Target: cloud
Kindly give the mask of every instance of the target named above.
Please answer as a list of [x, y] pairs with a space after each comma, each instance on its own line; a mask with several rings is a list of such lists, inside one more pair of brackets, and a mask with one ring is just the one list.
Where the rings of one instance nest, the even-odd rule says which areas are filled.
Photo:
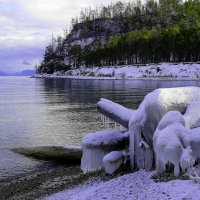
[[[38, 63], [41, 58], [42, 53], [43, 55], [44, 49], [36, 46], [29, 47], [25, 46], [19, 46], [17, 47], [11, 48], [7, 48], [2, 51], [0, 49], [0, 71], [4, 71], [13, 72], [21, 71], [25, 69], [34, 69], [35, 64]], [[23, 62], [25, 61], [31, 64], [29, 65], [24, 65]]]
[[27, 61], [23, 61], [22, 64], [25, 65], [30, 66], [32, 64]]
[[[18, 71], [22, 69], [27, 66], [21, 64], [25, 60], [32, 64], [33, 66], [33, 62], [38, 63], [42, 56], [42, 51], [44, 48], [51, 40], [52, 32], [55, 35], [62, 35], [64, 31], [63, 30], [70, 22], [72, 17], [78, 16], [81, 8], [91, 6], [95, 9], [95, 5], [108, 4], [109, 2], [105, 0], [100, 1], [96, 0], [73, 0], [73, 2], [68, 0], [0, 0], [0, 22], [1, 26], [0, 37], [0, 71], [4, 67], [8, 70], [13, 71], [11, 70]], [[111, 2], [115, 2], [119, 0], [114, 0]], [[36, 52], [36, 48], [38, 51]]]

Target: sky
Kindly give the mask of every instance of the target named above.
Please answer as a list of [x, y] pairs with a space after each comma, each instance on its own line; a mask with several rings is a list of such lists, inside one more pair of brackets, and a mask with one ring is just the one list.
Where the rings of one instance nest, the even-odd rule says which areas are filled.
[[[51, 41], [52, 33], [56, 36], [59, 35], [63, 35], [64, 29], [66, 25], [70, 23], [72, 17], [78, 16], [81, 9], [82, 8], [90, 6], [94, 8], [98, 5], [106, 5], [112, 1], [104, 0], [33, 0], [0, 0], [0, 71], [12, 72], [16, 72], [21, 71], [27, 69], [34, 69], [35, 64], [38, 64], [42, 57], [43, 52], [46, 45]], [[113, 3], [119, 0], [112, 0]]]

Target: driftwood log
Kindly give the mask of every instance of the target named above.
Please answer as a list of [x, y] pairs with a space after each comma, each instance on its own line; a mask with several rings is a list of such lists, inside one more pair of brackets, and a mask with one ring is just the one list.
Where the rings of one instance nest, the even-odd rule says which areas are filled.
[[97, 104], [97, 111], [101, 114], [112, 120], [117, 123], [128, 129], [129, 123], [131, 116], [132, 115], [134, 111], [123, 106], [119, 104], [113, 102], [109, 100], [102, 98], [101, 98], [99, 102]]

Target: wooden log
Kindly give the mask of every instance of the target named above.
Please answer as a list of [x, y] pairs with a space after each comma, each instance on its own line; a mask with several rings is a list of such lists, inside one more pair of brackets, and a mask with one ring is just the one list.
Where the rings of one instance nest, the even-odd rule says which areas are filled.
[[97, 104], [97, 111], [110, 119], [126, 128], [128, 128], [129, 123], [132, 113], [133, 115], [134, 110], [128, 109], [121, 105], [113, 102], [109, 100], [105, 99], [102, 98]]

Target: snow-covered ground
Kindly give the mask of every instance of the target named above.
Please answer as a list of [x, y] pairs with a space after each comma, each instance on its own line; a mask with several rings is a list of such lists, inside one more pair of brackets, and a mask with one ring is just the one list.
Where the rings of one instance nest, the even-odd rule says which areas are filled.
[[89, 79], [87, 78], [94, 79], [134, 79], [149, 78], [153, 79], [154, 78], [177, 79], [200, 79], [200, 64], [198, 63], [181, 63], [177, 64], [169, 63], [161, 63], [159, 64], [152, 64], [140, 66], [125, 65], [125, 66], [106, 67], [85, 68], [81, 67], [80, 69], [76, 69], [68, 71], [64, 73], [60, 72], [54, 72], [56, 73], [50, 75], [46, 74], [37, 75], [36, 77], [55, 77], [72, 78]]
[[185, 199], [200, 200], [200, 185], [195, 183], [190, 180], [176, 180], [164, 183], [157, 183], [151, 178], [152, 172], [147, 172], [141, 169], [140, 171], [122, 176], [111, 180], [106, 182], [93, 182], [82, 185], [75, 188], [66, 190], [67, 191], [60, 192], [49, 197], [45, 198], [45, 200], [104, 200], [102, 199], [109, 200], [133, 200], [137, 199], [142, 200], [166, 200], [170, 199], [177, 200]]

